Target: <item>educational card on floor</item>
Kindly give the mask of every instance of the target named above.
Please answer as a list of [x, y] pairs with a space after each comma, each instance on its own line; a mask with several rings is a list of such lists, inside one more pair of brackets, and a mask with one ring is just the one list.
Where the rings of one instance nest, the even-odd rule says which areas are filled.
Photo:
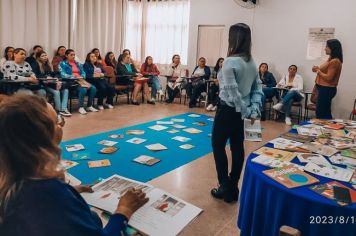
[[120, 139], [124, 138], [124, 135], [122, 134], [112, 134], [108, 136], [109, 138], [116, 139]]
[[125, 134], [132, 135], [142, 135], [146, 132], [143, 130], [129, 130], [125, 132], [127, 133]]
[[189, 138], [181, 136], [176, 136], [171, 139], [182, 142], [186, 142], [191, 140], [191, 138]]
[[137, 138], [133, 138], [126, 141], [127, 142], [135, 144], [140, 144], [148, 140], [145, 139]]
[[168, 129], [168, 127], [160, 125], [155, 125], [153, 126], [147, 127], [153, 130], [159, 131], [163, 130]]
[[89, 161], [88, 162], [88, 167], [90, 168], [105, 167], [110, 166], [111, 164], [109, 159], [103, 159], [105, 160]]
[[74, 144], [70, 145], [65, 145], [66, 149], [68, 152], [72, 152], [76, 151], [83, 150], [85, 149], [83, 145], [81, 144]]
[[159, 159], [145, 155], [142, 155], [132, 160], [135, 162], [146, 165], [151, 166], [161, 161], [159, 160], [161, 159]]
[[174, 122], [181, 123], [185, 122], [185, 119], [172, 118], [171, 121]]
[[262, 141], [262, 132], [260, 120], [254, 120], [256, 121], [252, 124], [250, 119], [245, 119], [244, 122], [244, 128], [245, 140], [247, 141], [251, 141], [258, 142]]
[[101, 149], [100, 148], [99, 153], [104, 154], [111, 154], [117, 151], [118, 149], [118, 147], [105, 147]]
[[105, 146], [113, 146], [117, 144], [118, 142], [111, 141], [107, 140], [103, 140], [97, 143]]
[[172, 121], [156, 121], [157, 126], [158, 125], [162, 125], [164, 124], [167, 125], [171, 125], [175, 123]]
[[199, 126], [207, 126], [207, 123], [206, 122], [198, 121], [200, 122], [195, 122], [192, 124]]
[[188, 133], [195, 134], [197, 134], [202, 132], [204, 132], [198, 129], [192, 128], [189, 128], [182, 130]]
[[190, 144], [185, 144], [178, 146], [183, 149], [188, 150], [194, 148], [194, 146]]
[[146, 204], [134, 213], [128, 223], [132, 227], [148, 235], [177, 235], [187, 225], [201, 213], [203, 210], [195, 206], [159, 189], [147, 184], [122, 177], [118, 175], [114, 175], [91, 187], [93, 188], [94, 193], [83, 193], [81, 194], [88, 204], [111, 213], [115, 212], [119, 200], [127, 191], [130, 188], [142, 189], [146, 194], [149, 200]]
[[201, 115], [195, 114], [191, 114], [187, 116], [195, 118], [202, 116]]
[[173, 134], [179, 132], [179, 130], [171, 129], [173, 130], [169, 130], [166, 132]]
[[74, 161], [68, 160], [60, 160], [59, 166], [61, 166], [59, 167], [65, 170], [67, 170], [79, 164], [79, 163]]
[[88, 152], [76, 152], [78, 153], [73, 153], [72, 155], [73, 159], [79, 160], [83, 160], [90, 159], [90, 153]]
[[178, 129], [182, 129], [187, 127], [182, 125], [176, 124], [175, 124], [171, 126]]
[[145, 147], [148, 149], [152, 151], [160, 151], [169, 149], [165, 146], [159, 143], [155, 143], [157, 144], [146, 145]]

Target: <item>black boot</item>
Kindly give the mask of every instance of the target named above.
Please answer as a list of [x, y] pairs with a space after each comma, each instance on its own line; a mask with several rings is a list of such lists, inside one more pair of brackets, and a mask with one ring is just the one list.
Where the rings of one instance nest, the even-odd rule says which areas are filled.
[[234, 202], [238, 201], [239, 196], [238, 181], [239, 180], [235, 180], [231, 178], [231, 175], [230, 177], [230, 183], [231, 185], [230, 190], [231, 188], [230, 197], [229, 195], [228, 200], [232, 200], [229, 202]]
[[265, 121], [266, 119], [266, 114], [263, 110], [261, 113], [261, 121]]
[[220, 199], [224, 199], [225, 194], [228, 190], [228, 184], [222, 184], [217, 188], [213, 188], [211, 191], [211, 195], [215, 198]]

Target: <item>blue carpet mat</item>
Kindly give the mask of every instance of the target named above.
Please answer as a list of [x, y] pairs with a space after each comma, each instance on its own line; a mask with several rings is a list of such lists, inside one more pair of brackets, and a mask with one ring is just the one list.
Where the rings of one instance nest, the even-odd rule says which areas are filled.
[[[116, 174], [139, 181], [146, 182], [153, 179], [212, 152], [211, 141], [210, 133], [211, 135], [213, 121], [210, 116], [195, 113], [186, 113], [179, 115], [160, 119], [160, 121], [169, 121], [173, 118], [178, 119], [184, 119], [184, 122], [175, 122], [173, 123], [185, 126], [188, 128], [195, 128], [204, 132], [196, 134], [191, 134], [180, 129], [165, 124], [161, 124], [169, 128], [161, 131], [149, 129], [150, 126], [156, 125], [156, 121], [153, 121], [107, 132], [67, 141], [61, 143], [62, 153], [62, 159], [75, 161], [80, 163], [67, 171], [85, 184], [92, 183], [100, 178], [106, 178], [114, 174]], [[101, 154], [97, 152], [105, 146], [96, 143], [104, 140], [108, 140], [118, 142], [115, 146], [120, 149], [112, 154]], [[160, 162], [152, 166], [147, 166], [139, 163], [133, 162], [133, 159], [141, 155], [146, 155], [160, 159]], [[109, 159], [112, 165], [107, 167], [91, 168], [88, 167], [88, 161], [102, 160], [103, 159]], [[83, 144], [86, 149], [76, 152], [68, 152], [64, 146], [70, 144]], [[167, 147], [167, 150], [154, 152], [146, 148], [145, 145], [155, 144], [159, 143]], [[85, 160], [79, 160], [72, 157], [72, 153], [89, 153], [90, 159]], [[133, 144], [126, 141], [135, 137], [148, 140], [140, 144]], [[142, 135], [127, 135], [126, 130], [143, 130], [146, 132]], [[192, 139], [186, 142], [181, 142], [171, 139], [176, 136], [182, 136]], [[124, 138], [120, 139], [112, 139], [107, 136], [112, 134], [124, 134]], [[190, 144], [195, 146], [194, 148], [187, 150], [178, 147], [184, 144]], [[193, 122], [206, 122], [207, 126], [198, 126]], [[180, 131], [173, 134], [166, 132], [173, 129]], [[201, 117], [190, 117], [189, 114], [196, 114]]]

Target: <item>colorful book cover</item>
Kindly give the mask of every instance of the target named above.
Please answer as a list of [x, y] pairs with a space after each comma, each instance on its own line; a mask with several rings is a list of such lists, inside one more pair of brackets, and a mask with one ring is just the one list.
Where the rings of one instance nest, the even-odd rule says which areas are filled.
[[287, 132], [287, 133], [282, 134], [280, 137], [291, 140], [304, 143], [305, 142], [310, 142], [314, 140], [314, 137], [309, 136], [305, 135], [303, 135], [295, 133], [291, 133]]
[[272, 169], [263, 171], [263, 173], [281, 184], [288, 188], [292, 188], [313, 184], [319, 182], [319, 180], [312, 176], [293, 166], [287, 166], [285, 167]]
[[355, 149], [350, 149], [342, 150], [341, 153], [342, 156], [353, 158], [356, 158], [356, 149], [354, 148]]
[[296, 156], [296, 154], [291, 152], [280, 150], [272, 148], [266, 147], [261, 147], [261, 148], [255, 151], [254, 153], [262, 155], [264, 155], [276, 158], [277, 159], [279, 159], [283, 161], [287, 161], [289, 162], [295, 158]]
[[352, 203], [355, 203], [356, 201], [356, 191], [345, 186], [336, 181], [332, 181], [327, 183], [313, 186], [310, 187], [310, 189], [317, 193], [334, 201], [340, 205], [343, 206], [347, 205], [346, 203], [337, 201], [335, 200], [334, 195], [333, 186], [336, 186], [346, 188], [350, 191], [350, 194]]
[[326, 128], [330, 129], [339, 130], [345, 128], [345, 125], [341, 124], [336, 124], [338, 123], [334, 124], [330, 124], [323, 126]]

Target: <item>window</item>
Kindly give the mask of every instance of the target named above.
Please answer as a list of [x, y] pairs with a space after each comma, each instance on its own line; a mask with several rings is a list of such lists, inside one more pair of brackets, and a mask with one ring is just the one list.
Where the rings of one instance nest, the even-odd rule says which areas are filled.
[[144, 0], [142, 1], [128, 1], [126, 19], [126, 30], [124, 47], [130, 49], [134, 59], [138, 61], [144, 61], [145, 57], [149, 55], [153, 57], [155, 63], [162, 64], [170, 64], [172, 55], [180, 53], [182, 64], [187, 64], [188, 44], [189, 22], [189, 12], [190, 8], [189, 4], [189, 0], [182, 0], [150, 1]]

